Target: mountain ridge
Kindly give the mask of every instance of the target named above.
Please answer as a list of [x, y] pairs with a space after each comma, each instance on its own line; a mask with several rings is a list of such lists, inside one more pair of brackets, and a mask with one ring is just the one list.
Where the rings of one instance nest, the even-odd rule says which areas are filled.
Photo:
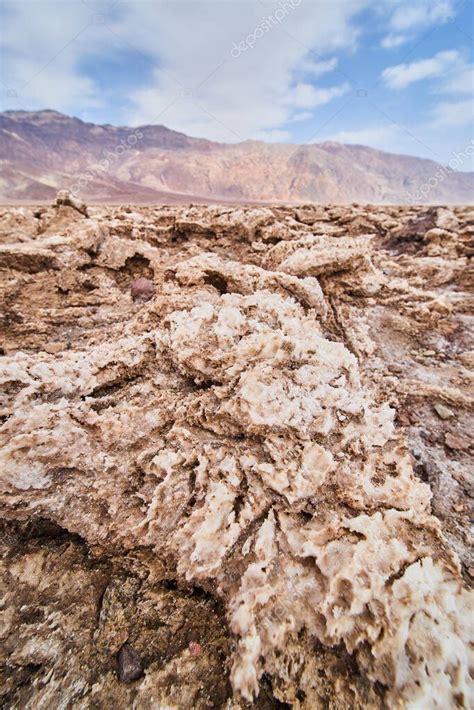
[[451, 203], [470, 203], [474, 192], [474, 173], [456, 172], [428, 159], [381, 151], [361, 145], [350, 145], [330, 141], [308, 144], [269, 143], [249, 140], [234, 144], [213, 142], [203, 138], [191, 137], [162, 125], [147, 125], [133, 127], [96, 124], [49, 109], [39, 111], [7, 111], [0, 113], [0, 149], [2, 157], [2, 174], [0, 178], [0, 195], [3, 200], [20, 200], [49, 199], [61, 188], [71, 189], [90, 201], [105, 201], [125, 198], [134, 201], [184, 201], [195, 198], [207, 201], [300, 203], [304, 202]]

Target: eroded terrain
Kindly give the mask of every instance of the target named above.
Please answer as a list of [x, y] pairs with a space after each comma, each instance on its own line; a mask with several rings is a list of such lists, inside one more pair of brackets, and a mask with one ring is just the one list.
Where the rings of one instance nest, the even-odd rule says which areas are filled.
[[2, 694], [5, 707], [319, 708], [468, 707], [473, 703], [470, 646], [474, 562], [468, 535], [472, 498], [473, 344], [472, 271], [474, 220], [473, 208], [365, 207], [91, 207], [79, 210], [63, 199], [51, 207], [0, 210], [2, 326], [1, 475], [3, 527], [3, 623], [1, 629]]

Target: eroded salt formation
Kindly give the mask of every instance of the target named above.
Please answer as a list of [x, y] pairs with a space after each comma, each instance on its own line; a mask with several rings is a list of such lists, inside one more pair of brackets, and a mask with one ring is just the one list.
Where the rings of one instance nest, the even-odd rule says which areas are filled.
[[[98, 218], [94, 226], [85, 221], [60, 239], [39, 235], [28, 248], [31, 259], [48, 263], [72, 283], [105, 264], [94, 289], [103, 303], [114, 301], [103, 282], [137, 253], [152, 268], [157, 292], [151, 300], [137, 304], [125, 294], [132, 310], [103, 337], [86, 339], [57, 354], [29, 348], [8, 352], [1, 362], [5, 422], [1, 429], [1, 483], [7, 518], [22, 520], [40, 516], [79, 536], [93, 549], [114, 555], [149, 549], [148, 570], [164, 562], [175, 570], [176, 578], [200, 586], [223, 603], [234, 645], [230, 676], [234, 697], [228, 708], [258, 697], [262, 675], [271, 678], [275, 695], [281, 700], [304, 708], [322, 707], [321, 685], [315, 677], [320, 655], [335, 650], [356, 665], [358, 680], [335, 671], [331, 680], [341, 699], [341, 707], [470, 707], [473, 701], [470, 668], [472, 596], [462, 583], [458, 558], [447, 543], [439, 520], [430, 512], [431, 488], [415, 476], [403, 433], [394, 426], [395, 410], [352, 351], [333, 334], [334, 295], [324, 295], [316, 276], [343, 271], [333, 289], [344, 288], [346, 271], [357, 274], [360, 293], [397, 292], [403, 287], [377, 268], [370, 256], [371, 237], [289, 236], [252, 262], [202, 249], [160, 251], [160, 245], [116, 235], [112, 221]], [[145, 673], [136, 703], [151, 702], [152, 689]], [[349, 344], [364, 330], [354, 322]], [[9, 252], [23, 255], [25, 248], [12, 245]]]

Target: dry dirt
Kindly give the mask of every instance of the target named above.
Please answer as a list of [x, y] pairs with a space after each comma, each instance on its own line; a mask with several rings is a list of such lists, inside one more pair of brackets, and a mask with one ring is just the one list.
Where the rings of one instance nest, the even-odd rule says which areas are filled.
[[264, 207], [89, 207], [86, 214], [64, 204], [37, 208], [0, 208], [1, 383], [2, 613], [0, 659], [2, 706], [8, 708], [318, 708], [469, 707], [473, 701], [469, 651], [474, 563], [469, 538], [472, 489], [473, 370], [474, 360], [472, 274], [470, 259], [474, 251], [474, 211], [470, 208], [338, 206]]

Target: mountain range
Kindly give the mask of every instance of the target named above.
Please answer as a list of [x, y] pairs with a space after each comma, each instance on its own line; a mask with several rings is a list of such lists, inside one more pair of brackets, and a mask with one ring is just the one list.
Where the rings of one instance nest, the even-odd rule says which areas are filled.
[[390, 203], [472, 203], [474, 193], [474, 173], [455, 172], [427, 159], [389, 153], [359, 145], [347, 145], [329, 141], [303, 145], [249, 141], [233, 144], [223, 144], [188, 136], [160, 125], [148, 125], [134, 128], [92, 124], [52, 110], [35, 111], [7, 111], [0, 114], [0, 198], [4, 201], [49, 201], [62, 188], [71, 189], [85, 199], [98, 202], [119, 201], [170, 203], [195, 201], [208, 202], [281, 202], [285, 203], [320, 202], [344, 203], [357, 202]]

